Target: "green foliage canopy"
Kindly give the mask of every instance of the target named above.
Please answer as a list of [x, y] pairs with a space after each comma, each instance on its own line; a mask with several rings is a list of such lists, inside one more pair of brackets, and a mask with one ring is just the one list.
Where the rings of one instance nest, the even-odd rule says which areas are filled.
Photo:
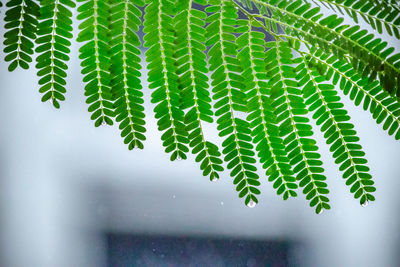
[[[359, 138], [337, 91], [339, 89], [357, 105], [361, 105], [396, 140], [400, 139], [400, 56], [388, 43], [378, 36], [385, 33], [400, 40], [400, 1], [394, 0], [108, 0], [78, 0], [77, 17], [80, 22], [77, 41], [81, 43], [79, 54], [85, 86], [84, 95], [95, 126], [118, 124], [124, 142], [130, 149], [143, 148], [146, 136], [143, 90], [141, 83], [142, 46], [146, 47], [147, 77], [156, 119], [166, 153], [170, 153], [170, 161], [186, 159], [190, 150], [204, 175], [215, 181], [219, 179], [225, 162], [240, 198], [251, 208], [257, 204], [261, 180], [255, 164], [259, 161], [268, 180], [284, 200], [296, 196], [299, 186], [317, 214], [330, 208], [328, 186], [310, 120], [314, 120], [324, 137], [350, 191], [363, 206], [374, 200], [375, 188]], [[9, 71], [19, 68], [28, 69], [35, 51], [39, 90], [43, 95], [42, 101], [50, 101], [55, 108], [60, 108], [60, 101], [65, 100], [66, 80], [72, 35], [72, 16], [76, 3], [72, 0], [10, 0], [6, 2], [4, 46], [5, 61], [9, 62]], [[206, 138], [204, 125], [215, 122], [222, 141], [222, 148]], [[372, 30], [363, 29], [358, 25], [361, 20], [369, 25]], [[355, 25], [345, 24], [345, 17], [352, 19]]]

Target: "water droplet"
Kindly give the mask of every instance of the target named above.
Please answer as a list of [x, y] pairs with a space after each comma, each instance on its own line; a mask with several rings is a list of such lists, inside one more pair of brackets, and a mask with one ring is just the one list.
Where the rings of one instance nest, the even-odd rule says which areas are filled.
[[319, 209], [321, 210], [317, 211], [317, 214], [322, 214], [324, 210], [325, 209]]
[[211, 179], [211, 182], [215, 182], [218, 181], [218, 178], [214, 177]]
[[250, 201], [247, 205], [249, 208], [254, 208], [255, 207], [257, 203], [255, 201], [251, 200]]
[[52, 106], [53, 104], [53, 99], [49, 98], [51, 99], [49, 101]]
[[172, 198], [175, 199], [176, 197], [176, 195], [173, 195]]
[[224, 204], [225, 203], [221, 201], [220, 203], [223, 207]]
[[102, 126], [106, 126], [107, 124], [105, 120], [103, 120], [102, 125]]
[[156, 250], [157, 249], [153, 248], [152, 251], [155, 252]]
[[365, 201], [360, 205], [363, 207], [364, 207], [368, 206], [369, 202], [367, 199], [366, 201]]
[[176, 158], [177, 161], [181, 161], [183, 159], [178, 155]]

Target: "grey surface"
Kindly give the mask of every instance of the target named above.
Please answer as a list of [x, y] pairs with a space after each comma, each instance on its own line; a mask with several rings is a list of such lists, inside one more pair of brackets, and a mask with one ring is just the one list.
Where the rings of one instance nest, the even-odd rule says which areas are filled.
[[[1, 86], [0, 95], [0, 242], [0, 266], [24, 267], [105, 266], [105, 246], [101, 235], [103, 231], [182, 234], [273, 239], [294, 239], [305, 245], [294, 253], [295, 261], [304, 266], [350, 266], [399, 266], [399, 197], [396, 193], [400, 185], [399, 168], [400, 142], [396, 142], [378, 127], [368, 113], [354, 107], [347, 98], [343, 97], [361, 139], [377, 189], [376, 195], [377, 201], [363, 209], [351, 196], [317, 128], [315, 132], [322, 155], [331, 194], [332, 210], [317, 217], [302, 196], [296, 199], [283, 202], [263, 176], [262, 192], [259, 205], [253, 209], [247, 208], [237, 196], [231, 179], [226, 172], [218, 182], [212, 183], [200, 173], [193, 159], [172, 163], [163, 151], [149, 101], [150, 91], [145, 88], [146, 97], [148, 138], [143, 151], [129, 151], [122, 141], [116, 127], [94, 127], [84, 102], [82, 78], [77, 57], [78, 45], [74, 43], [72, 49], [72, 60], [67, 81], [68, 85], [67, 101], [63, 103], [61, 110], [54, 110], [49, 103], [41, 103], [34, 69], [8, 73], [6, 64], [0, 63]], [[210, 126], [207, 133], [210, 138], [216, 138], [216, 132]], [[398, 46], [398, 40], [390, 39], [391, 43]]]

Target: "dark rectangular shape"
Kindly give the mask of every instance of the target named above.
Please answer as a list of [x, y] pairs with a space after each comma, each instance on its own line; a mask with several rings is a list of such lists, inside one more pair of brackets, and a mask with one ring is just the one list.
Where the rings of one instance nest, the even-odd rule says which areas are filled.
[[115, 234], [108, 234], [107, 239], [108, 267], [158, 266], [228, 266], [255, 266], [278, 267], [288, 266], [288, 256], [291, 242], [285, 241], [275, 241], [251, 240], [228, 238], [208, 238], [185, 236], [165, 236], [143, 235]]

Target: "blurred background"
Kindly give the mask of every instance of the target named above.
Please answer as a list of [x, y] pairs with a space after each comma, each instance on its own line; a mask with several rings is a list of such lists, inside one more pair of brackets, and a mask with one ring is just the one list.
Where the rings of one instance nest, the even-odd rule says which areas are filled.
[[[302, 196], [288, 201], [282, 201], [260, 170], [262, 181], [260, 203], [253, 209], [248, 208], [238, 197], [228, 173], [224, 173], [219, 181], [212, 183], [202, 175], [192, 156], [187, 161], [169, 162], [169, 155], [164, 154], [149, 99], [150, 91], [144, 78], [147, 113], [147, 139], [144, 150], [128, 151], [116, 127], [94, 127], [87, 109], [78, 58], [78, 45], [73, 41], [67, 89], [67, 99], [59, 110], [55, 110], [50, 103], [41, 103], [35, 68], [8, 73], [6, 64], [1, 60], [0, 122], [0, 267], [175, 266], [303, 266], [311, 267], [400, 266], [400, 220], [399, 169], [400, 143], [389, 136], [378, 126], [368, 113], [353, 105], [346, 96], [342, 97], [357, 129], [377, 187], [376, 201], [365, 208], [360, 206], [358, 200], [354, 200], [341, 176], [318, 129], [314, 130], [320, 147], [330, 191], [332, 210], [317, 216]], [[220, 142], [212, 124], [208, 125], [207, 137]], [[398, 40], [387, 38], [399, 52]]]

